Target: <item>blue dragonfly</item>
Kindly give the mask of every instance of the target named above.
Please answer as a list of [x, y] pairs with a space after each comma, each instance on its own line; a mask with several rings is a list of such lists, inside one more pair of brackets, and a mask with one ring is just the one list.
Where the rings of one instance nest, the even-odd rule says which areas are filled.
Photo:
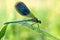
[[[31, 19], [27, 19], [27, 20], [19, 20], [19, 21], [6, 22], [4, 24], [10, 24], [10, 23], [19, 23], [19, 24], [22, 24], [28, 27], [28, 28], [30, 28], [38, 32], [38, 33], [44, 34], [45, 33], [46, 37], [49, 37], [49, 40], [50, 38], [52, 39], [53, 38], [54, 40], [60, 40], [60, 39], [56, 38], [56, 37], [45, 31], [46, 31], [40, 28], [39, 28], [39, 26], [38, 27], [33, 26], [30, 24], [26, 22], [35, 22], [35, 23], [38, 23], [41, 24], [41, 20], [38, 20], [38, 18], [35, 17], [30, 11], [28, 8], [23, 2], [18, 2], [16, 3], [15, 7], [18, 13], [19, 12], [19, 14], [21, 14], [23, 16], [31, 17]], [[34, 27], [32, 28], [32, 27]], [[32, 26], [32, 27], [31, 26]], [[34, 29], [33, 28], [34, 28]], [[36, 30], [37, 29], [37, 30]]]
[[26, 5], [22, 2], [17, 2], [15, 6], [16, 9], [18, 13], [22, 15], [23, 16], [31, 17], [31, 19], [25, 20], [16, 21], [8, 22], [3, 23], [5, 24], [16, 23], [22, 23], [26, 22], [24, 23], [29, 22], [33, 22], [41, 24], [41, 20], [37, 20], [39, 19], [35, 17], [30, 11]]

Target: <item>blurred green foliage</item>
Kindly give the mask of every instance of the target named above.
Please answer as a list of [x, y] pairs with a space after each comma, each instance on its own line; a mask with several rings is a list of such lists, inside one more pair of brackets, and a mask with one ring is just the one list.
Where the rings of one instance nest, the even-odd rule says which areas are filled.
[[[8, 25], [6, 32], [3, 38], [1, 40], [56, 40], [54, 39], [55, 36], [56, 38], [60, 39], [60, 0], [31, 0], [29, 1], [29, 0], [20, 0], [20, 1], [23, 1], [26, 4], [34, 16], [35, 16], [43, 22], [40, 24], [40, 28], [44, 29], [44, 31], [43, 32], [41, 32], [42, 30], [41, 31], [39, 30], [37, 32], [36, 30], [31, 30], [30, 28], [27, 28], [28, 27], [20, 24], [10, 24]], [[16, 2], [18, 2], [19, 0], [18, 1], [17, 0], [0, 0], [0, 29], [4, 27], [2, 27], [4, 25], [4, 22], [7, 22], [7, 21], [14, 21], [14, 20], [29, 19], [27, 17], [24, 17], [18, 14], [18, 12], [15, 9], [14, 7], [15, 7]], [[47, 31], [48, 33], [44, 32]], [[38, 24], [34, 25], [35, 26]], [[50, 36], [51, 34], [52, 36]], [[40, 31], [40, 32], [39, 31]], [[1, 34], [0, 34], [1, 35]]]

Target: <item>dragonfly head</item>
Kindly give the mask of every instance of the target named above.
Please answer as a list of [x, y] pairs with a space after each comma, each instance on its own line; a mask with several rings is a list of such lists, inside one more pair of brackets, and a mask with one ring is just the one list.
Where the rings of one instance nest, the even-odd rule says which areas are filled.
[[39, 23], [41, 24], [41, 21], [39, 19], [38, 22]]

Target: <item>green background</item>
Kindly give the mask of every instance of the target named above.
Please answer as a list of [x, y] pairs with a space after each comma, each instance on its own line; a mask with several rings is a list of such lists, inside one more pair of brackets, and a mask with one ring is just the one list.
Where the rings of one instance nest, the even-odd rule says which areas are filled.
[[[15, 6], [16, 2], [17, 2], [21, 1], [25, 3], [26, 5], [30, 10], [32, 14], [40, 20], [43, 22], [40, 24], [40, 28], [41, 28], [48, 32], [57, 38], [60, 38], [60, 0], [0, 0], [0, 30], [4, 24], [4, 22], [14, 21], [15, 20], [19, 20], [28, 19], [29, 17], [22, 16], [15, 10]], [[20, 24], [9, 24], [7, 28], [6, 32], [3, 38], [1, 39], [4, 40], [56, 40], [53, 38], [51, 39], [49, 36], [48, 34], [48, 38], [47, 39], [45, 34], [43, 34], [37, 33], [37, 32], [30, 29], [25, 26], [24, 26]], [[37, 25], [38, 24], [34, 25], [37, 26]]]

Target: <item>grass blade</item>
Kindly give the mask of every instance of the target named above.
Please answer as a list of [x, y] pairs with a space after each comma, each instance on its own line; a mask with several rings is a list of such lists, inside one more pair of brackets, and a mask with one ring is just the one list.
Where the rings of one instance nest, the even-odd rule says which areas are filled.
[[[56, 37], [47, 32], [41, 28], [36, 27], [31, 25], [32, 24], [26, 23], [22, 24], [24, 25], [30, 29], [31, 29], [37, 32], [46, 36], [47, 40], [60, 40], [60, 39], [59, 39]], [[21, 23], [20, 22], [20, 24], [21, 24]]]
[[5, 26], [1, 29], [0, 34], [0, 39], [4, 36], [8, 25], [7, 23], [6, 25], [3, 25]]

